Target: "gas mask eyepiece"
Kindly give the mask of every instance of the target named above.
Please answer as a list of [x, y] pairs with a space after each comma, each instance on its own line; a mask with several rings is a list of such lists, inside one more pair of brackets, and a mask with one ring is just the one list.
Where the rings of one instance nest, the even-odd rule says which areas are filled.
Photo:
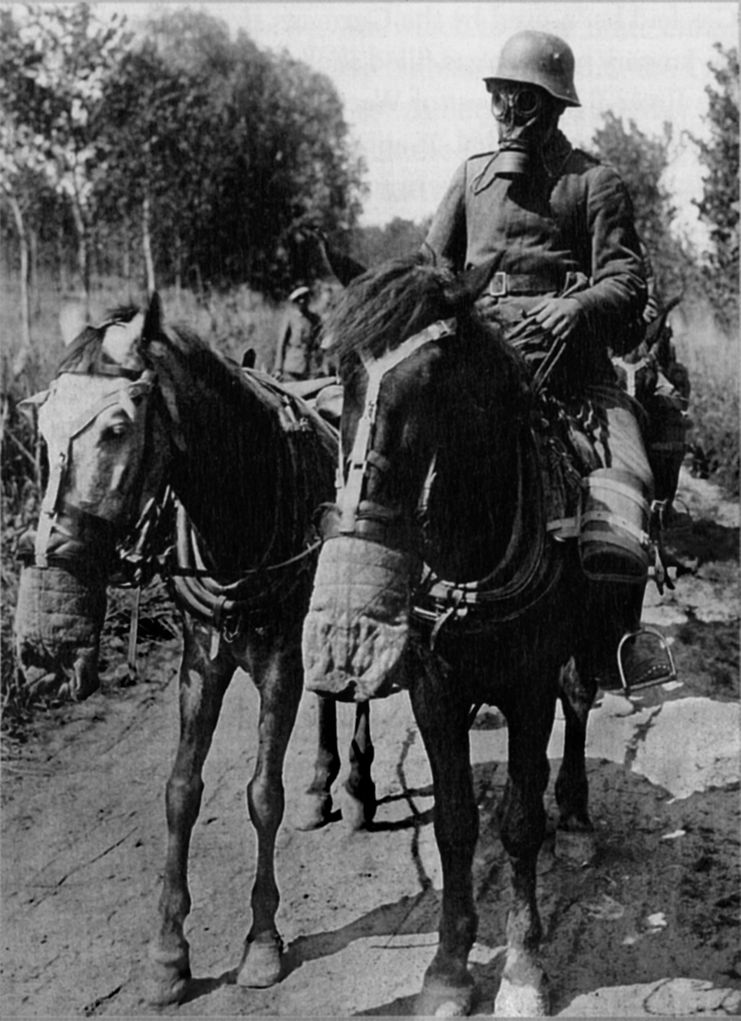
[[527, 86], [519, 86], [509, 87], [493, 86], [490, 90], [492, 98], [491, 102], [494, 118], [507, 130], [511, 130], [516, 127], [523, 127], [536, 118], [543, 105], [543, 96], [536, 90]]
[[492, 82], [488, 87], [491, 97], [491, 108], [499, 128], [500, 151], [497, 160], [497, 176], [517, 177], [528, 173], [533, 149], [537, 142], [533, 129], [541, 120], [546, 107], [546, 98], [541, 90], [525, 84]]

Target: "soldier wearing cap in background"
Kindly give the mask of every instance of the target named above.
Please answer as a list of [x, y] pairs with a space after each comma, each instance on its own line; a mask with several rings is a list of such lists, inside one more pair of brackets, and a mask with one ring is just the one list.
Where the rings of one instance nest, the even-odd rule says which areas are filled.
[[296, 287], [289, 296], [290, 304], [280, 329], [273, 373], [280, 380], [306, 380], [316, 376], [321, 367], [322, 353], [319, 349], [318, 336], [321, 325], [320, 317], [309, 309], [310, 290], [304, 285]]
[[[476, 305], [483, 319], [498, 324], [529, 361], [534, 372], [547, 362], [546, 355], [562, 345], [557, 365], [549, 379], [550, 391], [572, 408], [586, 402], [599, 413], [604, 457], [601, 466], [603, 490], [630, 489], [647, 514], [654, 484], [633, 405], [619, 389], [607, 349], [621, 352], [633, 348], [642, 335], [641, 314], [646, 302], [646, 282], [630, 199], [618, 172], [572, 146], [557, 126], [564, 109], [581, 106], [574, 85], [574, 59], [570, 47], [559, 37], [539, 31], [522, 31], [504, 43], [495, 75], [484, 79], [498, 130], [499, 148], [468, 158], [456, 173], [434, 217], [423, 249], [437, 262], [458, 271], [472, 267], [490, 267], [489, 283]], [[638, 582], [628, 569], [625, 576], [593, 581], [595, 628], [607, 629], [604, 645], [611, 653], [594, 666], [594, 672], [614, 684], [617, 648], [622, 649], [624, 674], [630, 686], [663, 681], [674, 675], [662, 638], [639, 628], [645, 576]], [[636, 539], [615, 529], [616, 545]]]

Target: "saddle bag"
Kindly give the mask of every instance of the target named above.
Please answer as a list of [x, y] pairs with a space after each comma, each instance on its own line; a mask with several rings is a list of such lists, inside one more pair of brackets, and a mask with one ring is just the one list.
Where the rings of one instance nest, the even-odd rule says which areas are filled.
[[625, 470], [602, 468], [591, 472], [583, 481], [582, 511], [580, 521], [579, 548], [582, 569], [589, 578], [598, 581], [611, 581], [639, 584], [647, 581], [651, 546], [649, 535], [650, 506], [646, 489], [638, 478]]

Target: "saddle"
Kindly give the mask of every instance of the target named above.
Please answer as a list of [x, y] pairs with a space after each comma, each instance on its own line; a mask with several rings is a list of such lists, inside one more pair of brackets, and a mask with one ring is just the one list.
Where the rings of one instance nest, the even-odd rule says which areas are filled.
[[274, 377], [249, 369], [251, 375], [256, 376], [282, 401], [287, 397], [297, 398], [318, 414], [322, 419], [335, 429], [339, 429], [342, 407], [342, 387], [334, 376], [321, 377], [305, 380], [277, 382]]

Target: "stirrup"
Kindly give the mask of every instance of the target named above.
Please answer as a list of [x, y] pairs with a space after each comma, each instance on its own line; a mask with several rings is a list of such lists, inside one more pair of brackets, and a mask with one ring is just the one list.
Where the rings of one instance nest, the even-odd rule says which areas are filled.
[[[626, 633], [620, 640], [617, 651], [617, 662], [619, 675], [623, 690], [626, 696], [656, 685], [666, 683], [677, 679], [677, 672], [672, 654], [664, 635], [655, 627], [645, 626], [633, 632]], [[650, 654], [625, 667], [626, 643], [648, 635], [655, 637], [659, 644], [660, 658]]]

